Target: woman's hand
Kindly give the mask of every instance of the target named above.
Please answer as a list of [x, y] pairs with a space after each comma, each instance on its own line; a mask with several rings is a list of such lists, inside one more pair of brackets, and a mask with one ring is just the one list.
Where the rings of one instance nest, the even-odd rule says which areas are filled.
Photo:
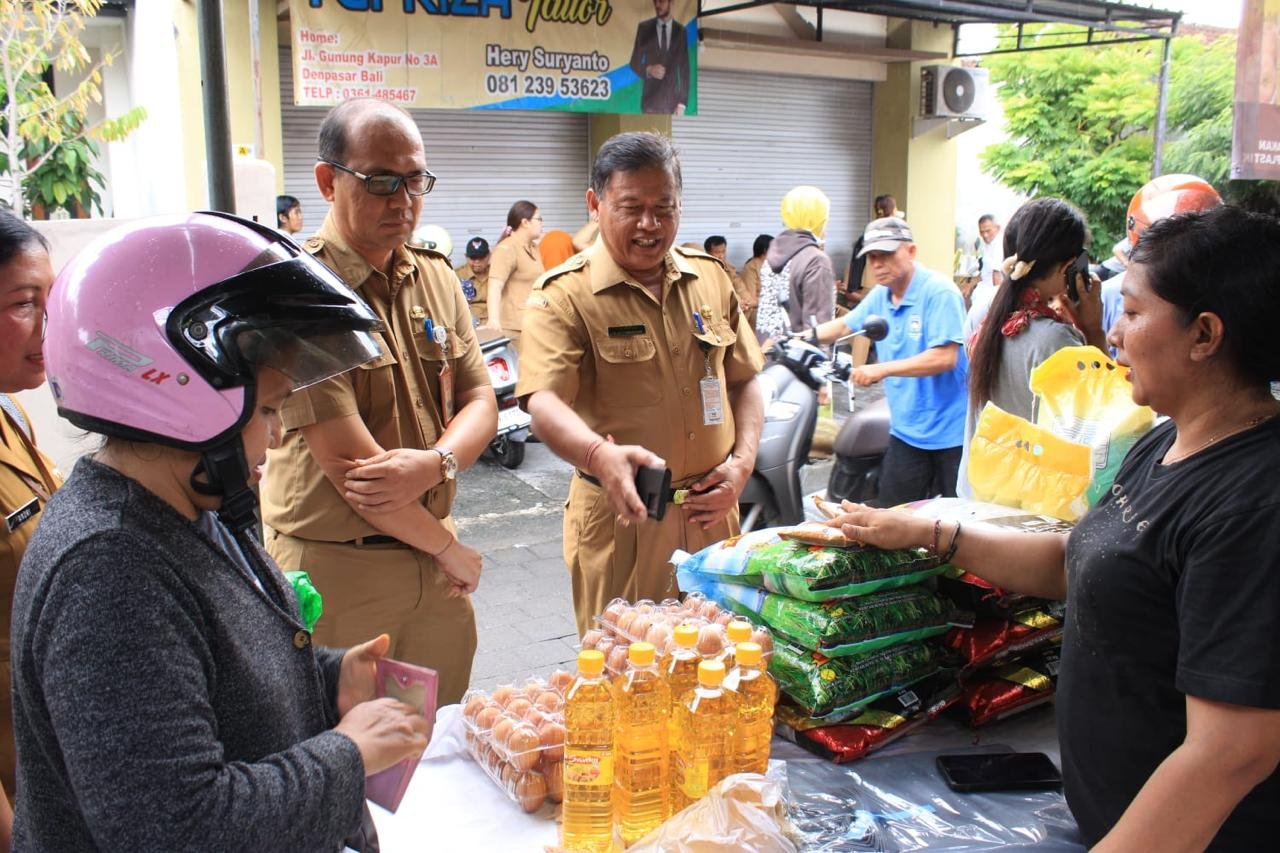
[[483, 562], [481, 554], [475, 549], [463, 543], [454, 537], [447, 547], [433, 556], [437, 565], [451, 581], [453, 595], [465, 595], [474, 592], [478, 586]]
[[366, 459], [357, 459], [354, 466], [347, 471], [344, 483], [344, 498], [357, 510], [369, 512], [393, 512], [421, 499], [426, 492], [442, 482], [439, 451], [407, 448], [395, 448]]
[[401, 701], [387, 697], [357, 704], [343, 717], [334, 730], [350, 738], [359, 750], [364, 766], [365, 775], [369, 776], [388, 768], [407, 758], [417, 759], [425, 750], [430, 738], [433, 723]]
[[337, 709], [340, 718], [357, 705], [375, 698], [376, 692], [375, 683], [376, 661], [386, 655], [390, 646], [390, 637], [386, 634], [381, 634], [373, 639], [348, 649], [344, 655], [340, 666], [337, 695]]
[[930, 519], [892, 510], [875, 509], [848, 501], [842, 501], [841, 507], [845, 512], [825, 523], [841, 530], [848, 539], [887, 550], [895, 550], [930, 546], [934, 522]]

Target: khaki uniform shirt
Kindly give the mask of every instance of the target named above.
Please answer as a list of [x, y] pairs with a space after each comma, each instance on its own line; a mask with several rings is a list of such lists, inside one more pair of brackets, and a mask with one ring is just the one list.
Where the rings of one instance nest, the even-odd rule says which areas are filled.
[[522, 323], [525, 306], [535, 281], [543, 274], [544, 268], [537, 250], [532, 247], [520, 247], [512, 237], [500, 241], [493, 250], [489, 279], [505, 281], [502, 293], [500, 316], [502, 328], [519, 331], [523, 328]]
[[[327, 217], [317, 234], [303, 243], [304, 249], [328, 265], [364, 298], [386, 328], [375, 334], [382, 356], [350, 371], [291, 394], [280, 411], [285, 432], [281, 448], [270, 451], [261, 502], [264, 523], [280, 533], [311, 540], [345, 542], [379, 532], [354, 512], [312, 457], [299, 429], [303, 427], [357, 413], [381, 448], [430, 449], [446, 427], [442, 416], [440, 372], [446, 361], [452, 367], [455, 402], [465, 391], [490, 383], [462, 291], [447, 259], [434, 251], [400, 246], [392, 255], [390, 280], [345, 244]], [[457, 481], [445, 481], [426, 493], [422, 501], [429, 512], [443, 520], [449, 516]], [[429, 317], [437, 328], [447, 328], [447, 339], [443, 347], [428, 339], [423, 326]]]
[[[734, 445], [734, 420], [728, 392], [755, 379], [763, 360], [754, 335], [742, 319], [727, 267], [699, 250], [675, 248], [668, 253], [661, 301], [617, 266], [601, 241], [538, 280], [526, 311], [517, 394], [523, 400], [538, 390], [554, 390], [597, 434], [611, 434], [618, 444], [640, 444], [665, 459], [677, 484], [699, 476], [724, 461]], [[699, 382], [709, 373], [719, 380], [724, 419], [720, 425], [705, 425]], [[692, 315], [699, 312], [705, 329], [699, 333]]]
[[760, 269], [764, 259], [760, 257], [753, 257], [747, 261], [742, 269], [740, 279], [743, 284], [742, 294], [748, 298], [754, 303], [758, 301], [760, 288]]
[[488, 269], [483, 275], [476, 274], [472, 269], [469, 261], [465, 261], [454, 269], [463, 288], [463, 292], [473, 317], [477, 322], [482, 323], [487, 319], [488, 313], [487, 304], [489, 277]]

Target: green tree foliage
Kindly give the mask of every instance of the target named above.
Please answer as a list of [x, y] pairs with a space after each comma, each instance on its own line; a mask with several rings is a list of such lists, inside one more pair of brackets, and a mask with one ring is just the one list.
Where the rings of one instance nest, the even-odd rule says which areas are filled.
[[[990, 56], [984, 60], [1004, 110], [1010, 138], [987, 148], [982, 157], [983, 170], [1012, 188], [1027, 195], [1054, 195], [1070, 200], [1085, 212], [1092, 228], [1096, 254], [1107, 255], [1112, 244], [1123, 237], [1125, 214], [1132, 195], [1150, 178], [1162, 42], [1154, 41]], [[1229, 35], [1206, 41], [1194, 35], [1175, 38], [1171, 57], [1164, 172], [1191, 172], [1205, 178], [1231, 199], [1270, 194], [1275, 185], [1228, 181], [1231, 140], [1236, 41]], [[1053, 44], [1071, 29], [1061, 25], [1045, 25], [1024, 35], [1024, 44]]]
[[[49, 210], [100, 207], [97, 189], [102, 186], [102, 177], [92, 165], [100, 141], [117, 141], [137, 127], [146, 115], [140, 107], [88, 127], [85, 116], [92, 103], [101, 103], [102, 68], [115, 59], [110, 53], [94, 64], [80, 38], [86, 19], [96, 14], [102, 0], [0, 0], [0, 174], [8, 178], [3, 200], [13, 209], [26, 212], [37, 202]], [[48, 83], [53, 69], [81, 78], [68, 92], [55, 94]]]

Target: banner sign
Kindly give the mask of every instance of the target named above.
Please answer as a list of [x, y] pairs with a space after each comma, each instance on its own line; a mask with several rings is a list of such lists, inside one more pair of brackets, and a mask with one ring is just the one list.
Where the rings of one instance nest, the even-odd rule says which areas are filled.
[[327, 107], [356, 96], [376, 97], [408, 107], [579, 111], [584, 112], [690, 114], [696, 113], [697, 29], [695, 0], [290, 0], [295, 104]]
[[1237, 35], [1238, 41], [1231, 172], [1232, 179], [1280, 179], [1280, 46], [1280, 0], [1246, 0], [1242, 24]]

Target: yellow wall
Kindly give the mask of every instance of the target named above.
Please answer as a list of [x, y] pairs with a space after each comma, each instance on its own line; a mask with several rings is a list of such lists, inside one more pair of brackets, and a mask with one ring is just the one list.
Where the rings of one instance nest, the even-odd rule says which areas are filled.
[[616, 134], [627, 132], [642, 132], [647, 131], [659, 133], [670, 137], [672, 130], [671, 116], [666, 115], [591, 114], [589, 118], [588, 169], [594, 161], [596, 153], [605, 141]]
[[[208, 205], [207, 176], [204, 141], [203, 93], [196, 11], [192, 0], [174, 0], [184, 132], [182, 139], [186, 164], [186, 190], [188, 206], [194, 210]], [[248, 4], [241, 0], [223, 3], [225, 55], [232, 144], [256, 144], [257, 108], [254, 88]], [[283, 190], [282, 128], [279, 88], [277, 11], [275, 0], [256, 0], [259, 4], [259, 38], [263, 141], [257, 156], [271, 162], [276, 171], [278, 192]]]
[[[891, 194], [906, 213], [918, 245], [918, 258], [924, 265], [950, 277], [953, 269], [956, 196], [956, 145], [946, 137], [945, 127], [936, 127], [918, 137], [912, 137], [913, 120], [920, 110], [920, 69], [926, 62], [890, 63], [885, 82], [875, 84], [873, 92], [873, 173], [871, 195]], [[952, 48], [952, 30], [925, 22], [891, 20], [886, 47], [949, 52]]]

